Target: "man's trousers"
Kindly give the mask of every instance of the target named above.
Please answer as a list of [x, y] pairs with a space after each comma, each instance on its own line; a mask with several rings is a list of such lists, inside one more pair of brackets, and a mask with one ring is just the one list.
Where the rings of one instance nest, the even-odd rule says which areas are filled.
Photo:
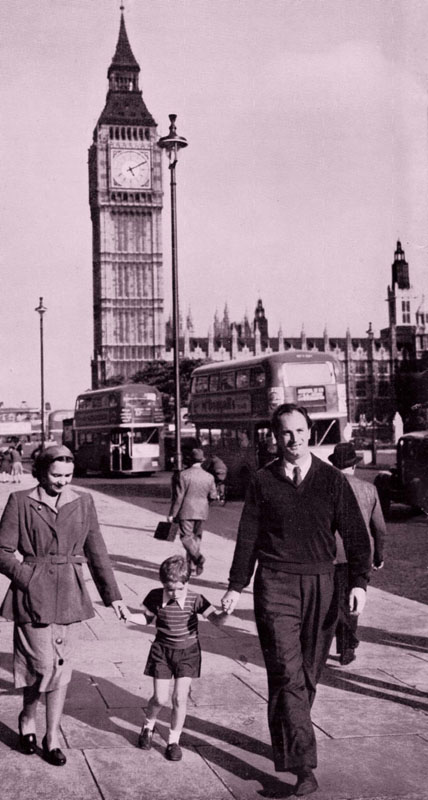
[[337, 617], [337, 605], [334, 587], [334, 568], [328, 573], [316, 575], [304, 575], [275, 571], [259, 565], [254, 581], [254, 602], [257, 627], [266, 667], [268, 680], [268, 718], [272, 744], [274, 764], [277, 771], [294, 771], [302, 767], [315, 768], [317, 764], [316, 743], [310, 712], [315, 696], [316, 686], [327, 658], [334, 633]]
[[188, 520], [178, 519], [179, 529], [179, 533], [182, 544], [186, 551], [189, 565], [197, 563], [200, 556], [200, 551], [203, 528], [204, 520]]

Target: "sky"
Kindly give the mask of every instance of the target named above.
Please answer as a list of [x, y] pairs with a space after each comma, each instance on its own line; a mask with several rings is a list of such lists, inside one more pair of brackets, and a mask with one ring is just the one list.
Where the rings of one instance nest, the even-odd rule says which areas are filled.
[[[206, 336], [216, 310], [221, 314], [227, 301], [231, 320], [240, 321], [246, 311], [251, 320], [258, 297], [262, 297], [272, 337], [281, 325], [285, 336], [299, 335], [303, 323], [308, 336], [321, 336], [326, 325], [330, 336], [343, 336], [348, 325], [354, 337], [363, 336], [372, 321], [376, 335], [387, 323], [386, 293], [396, 241], [400, 237], [410, 268], [411, 281], [418, 295], [427, 290], [428, 228], [428, 2], [422, 0], [146, 0], [125, 0], [125, 18], [130, 45], [141, 68], [140, 83], [146, 105], [158, 124], [159, 137], [168, 133], [168, 113], [177, 113], [177, 131], [189, 141], [177, 167], [179, 303], [184, 315], [190, 306], [197, 335]], [[2, 128], [0, 138], [2, 187], [0, 253], [2, 311], [0, 315], [0, 402], [40, 404], [39, 318], [34, 309], [44, 299], [45, 396], [54, 408], [72, 408], [77, 394], [90, 387], [90, 362], [93, 349], [91, 231], [88, 196], [87, 151], [107, 94], [107, 71], [116, 47], [120, 21], [119, 0], [0, 0], [1, 44], [0, 48]], [[164, 272], [166, 318], [171, 308], [169, 176], [165, 159], [163, 230]]]

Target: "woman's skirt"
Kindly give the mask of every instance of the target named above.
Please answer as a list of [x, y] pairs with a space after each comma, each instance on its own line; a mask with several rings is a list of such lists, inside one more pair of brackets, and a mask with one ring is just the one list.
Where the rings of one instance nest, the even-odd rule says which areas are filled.
[[48, 625], [28, 623], [19, 625], [15, 623], [14, 628], [14, 680], [16, 689], [31, 686], [40, 680], [39, 691], [44, 692], [52, 691], [66, 685], [70, 682], [72, 671], [72, 655], [81, 622], [76, 622], [65, 625], [53, 623]]

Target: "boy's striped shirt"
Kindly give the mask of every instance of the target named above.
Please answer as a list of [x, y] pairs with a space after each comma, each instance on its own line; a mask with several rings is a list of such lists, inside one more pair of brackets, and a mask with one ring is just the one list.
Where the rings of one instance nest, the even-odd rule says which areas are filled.
[[208, 615], [215, 609], [205, 597], [188, 589], [182, 608], [178, 601], [171, 600], [163, 606], [163, 588], [158, 588], [150, 591], [143, 602], [143, 610], [149, 621], [156, 618], [156, 640], [169, 647], [179, 649], [183, 649], [188, 647], [198, 640], [198, 623], [197, 614]]

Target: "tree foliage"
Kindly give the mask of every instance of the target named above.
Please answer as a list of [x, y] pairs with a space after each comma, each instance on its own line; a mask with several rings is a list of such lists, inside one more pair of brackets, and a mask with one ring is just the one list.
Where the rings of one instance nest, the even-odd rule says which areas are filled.
[[[131, 377], [131, 381], [137, 383], [145, 383], [156, 386], [163, 396], [163, 404], [165, 416], [167, 420], [171, 419], [173, 415], [174, 399], [174, 367], [173, 363], [162, 360], [156, 360], [145, 363], [142, 369], [140, 370]], [[188, 405], [189, 400], [191, 375], [194, 369], [204, 363], [203, 360], [196, 360], [185, 358], [180, 361], [180, 400], [182, 405]]]

